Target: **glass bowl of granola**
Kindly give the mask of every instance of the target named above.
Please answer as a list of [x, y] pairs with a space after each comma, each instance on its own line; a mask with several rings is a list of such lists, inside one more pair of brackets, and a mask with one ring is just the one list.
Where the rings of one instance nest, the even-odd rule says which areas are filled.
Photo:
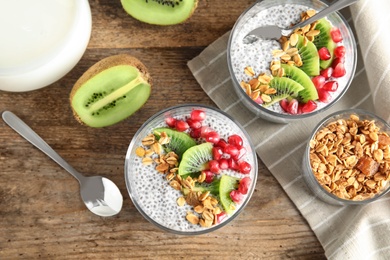
[[356, 68], [357, 52], [355, 38], [347, 22], [338, 11], [309, 25], [290, 32], [285, 32], [279, 40], [260, 39], [248, 44], [244, 39], [247, 34], [255, 28], [267, 25], [277, 25], [283, 28], [287, 28], [291, 25], [314, 15], [318, 11], [326, 7], [324, 2], [317, 0], [298, 0], [294, 1], [282, 0], [265, 0], [256, 2], [241, 15], [236, 22], [229, 37], [227, 52], [227, 59], [229, 71], [237, 94], [247, 108], [258, 116], [270, 121], [281, 123], [290, 123], [323, 112], [333, 105], [345, 94], [354, 76]]
[[316, 196], [328, 203], [341, 205], [362, 204], [371, 202], [385, 195], [390, 190], [390, 126], [382, 119], [370, 112], [359, 109], [348, 109], [331, 114], [322, 120], [313, 131], [305, 150], [303, 161], [303, 176], [308, 186]]
[[179, 234], [191, 235], [207, 233], [215, 230], [225, 225], [235, 218], [244, 208], [250, 200], [256, 184], [258, 168], [256, 153], [247, 133], [237, 122], [224, 112], [212, 107], [195, 104], [187, 104], [168, 108], [154, 115], [144, 123], [134, 136], [129, 145], [125, 161], [125, 181], [131, 200], [140, 213], [149, 221], [164, 230]]

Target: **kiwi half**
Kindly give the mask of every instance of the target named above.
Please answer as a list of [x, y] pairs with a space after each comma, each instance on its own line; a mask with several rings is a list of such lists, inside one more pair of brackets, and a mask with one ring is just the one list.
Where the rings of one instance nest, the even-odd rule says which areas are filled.
[[336, 43], [332, 40], [330, 32], [332, 27], [331, 23], [327, 20], [327, 19], [323, 18], [319, 20], [318, 21], [318, 22], [315, 28], [315, 29], [320, 31], [320, 32], [315, 38], [313, 42], [318, 50], [323, 47], [325, 47], [329, 50], [331, 57], [330, 59], [326, 60], [321, 60], [320, 63], [320, 67], [323, 69], [327, 68], [331, 65], [334, 58], [334, 50], [336, 47]]
[[178, 175], [185, 175], [200, 172], [208, 168], [208, 163], [212, 158], [212, 151], [213, 145], [207, 142], [192, 147], [186, 150], [183, 155], [179, 165]]
[[187, 20], [193, 13], [197, 6], [197, 0], [121, 0], [122, 5], [126, 12], [131, 16], [138, 20], [149, 24], [162, 25], [172, 25], [181, 23]]
[[81, 123], [93, 127], [103, 127], [115, 124], [131, 115], [143, 106], [150, 96], [151, 88], [151, 78], [147, 69], [138, 59], [128, 55], [111, 56], [100, 61], [87, 70], [74, 85], [70, 94], [70, 101], [74, 116]]
[[277, 94], [270, 95], [271, 99], [271, 101], [263, 104], [264, 107], [268, 107], [277, 102], [278, 102], [283, 99], [291, 96], [292, 97], [297, 97], [299, 92], [305, 89], [304, 88], [301, 84], [300, 84], [294, 80], [286, 77], [275, 77], [270, 81], [269, 86], [277, 90]]
[[306, 45], [305, 47], [304, 41], [304, 37], [300, 35], [298, 37], [298, 42], [296, 46], [300, 55], [303, 65], [299, 67], [302, 70], [308, 75], [311, 76], [315, 76], [319, 75], [320, 71], [320, 61], [317, 49], [315, 45], [311, 41], [307, 41]]
[[197, 144], [194, 139], [190, 137], [187, 133], [177, 131], [173, 129], [167, 128], [158, 128], [153, 130], [154, 133], [157, 139], [158, 139], [161, 133], [165, 132], [170, 139], [170, 143], [163, 145], [165, 150], [168, 152], [173, 151], [181, 158], [185, 151], [191, 147], [195, 146]]
[[284, 73], [284, 77], [290, 78], [291, 79], [297, 82], [303, 86], [304, 88], [303, 90], [299, 91], [298, 95], [300, 99], [303, 103], [307, 103], [309, 100], [313, 100], [313, 101], [318, 99], [318, 93], [310, 77], [303, 71], [299, 68], [294, 66], [292, 66], [285, 64], [281, 64], [282, 69], [283, 67]]
[[222, 175], [220, 182], [219, 193], [220, 201], [224, 209], [228, 215], [231, 215], [235, 210], [235, 204], [232, 200], [230, 196], [230, 192], [233, 190], [237, 189], [238, 185], [240, 179], [238, 178], [226, 175]]

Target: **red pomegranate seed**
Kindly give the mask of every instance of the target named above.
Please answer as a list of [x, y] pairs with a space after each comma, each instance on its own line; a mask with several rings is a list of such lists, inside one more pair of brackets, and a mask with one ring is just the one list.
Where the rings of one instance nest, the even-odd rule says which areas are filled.
[[207, 126], [202, 126], [200, 129], [201, 133], [201, 137], [206, 137], [206, 134], [212, 131], [213, 131], [213, 129]]
[[208, 132], [205, 136], [206, 141], [214, 144], [218, 143], [220, 139], [220, 137], [218, 133], [214, 131], [209, 131], [211, 132]]
[[263, 101], [260, 96], [254, 100], [257, 104], [263, 104]]
[[332, 74], [333, 77], [341, 77], [345, 75], [346, 73], [345, 67], [343, 63], [338, 63], [334, 69], [334, 70]]
[[212, 173], [219, 174], [221, 169], [220, 170], [219, 164], [217, 160], [210, 160], [209, 163], [209, 169]]
[[241, 137], [239, 135], [235, 134], [234, 134], [228, 137], [228, 143], [236, 146], [237, 147], [241, 147], [243, 145], [243, 141]]
[[335, 58], [336, 57], [341, 58], [345, 57], [346, 49], [343, 45], [339, 45], [341, 46], [337, 46], [334, 51]]
[[287, 108], [287, 112], [291, 114], [297, 114], [298, 112], [298, 101], [296, 99], [292, 99], [289, 103], [288, 107]]
[[228, 154], [229, 155], [234, 158], [236, 156], [239, 154], [239, 150], [236, 146], [229, 144], [228, 143], [224, 149], [224, 153]]
[[344, 64], [345, 60], [345, 57], [341, 57], [341, 58], [338, 57], [334, 59], [331, 66], [332, 66], [333, 70], [335, 69], [337, 65], [341, 63]]
[[324, 77], [326, 81], [328, 79], [332, 76], [333, 70], [333, 68], [331, 67], [329, 67], [320, 71], [320, 75]]
[[227, 216], [228, 215], [224, 212], [222, 212], [216, 215], [217, 221], [217, 223], [221, 223]]
[[330, 31], [331, 36], [332, 40], [336, 43], [341, 42], [343, 39], [340, 31], [339, 28], [335, 27], [333, 27]]
[[243, 157], [246, 153], [246, 148], [244, 147], [240, 147], [239, 149], [239, 153], [235, 156], [233, 156], [233, 159], [237, 160], [237, 161]]
[[210, 170], [204, 170], [201, 172], [204, 172], [206, 177], [205, 180], [206, 183], [210, 183], [213, 182], [215, 176], [214, 172], [213, 174]]
[[329, 48], [323, 47], [318, 50], [319, 58], [322, 60], [329, 60], [331, 57], [331, 55], [328, 49]]
[[206, 113], [202, 110], [198, 109], [196, 110], [192, 110], [191, 114], [190, 115], [191, 119], [195, 121], [203, 121], [205, 119], [206, 115]]
[[317, 103], [315, 101], [311, 100], [310, 100], [302, 106], [301, 111], [303, 113], [308, 113], [314, 111], [317, 107]]
[[189, 133], [191, 137], [197, 139], [195, 138], [199, 138], [201, 137], [201, 133], [200, 129], [191, 129], [190, 133]]
[[175, 129], [182, 132], [187, 130], [189, 127], [189, 125], [187, 124], [188, 123], [182, 120], [176, 120], [175, 127]]
[[321, 90], [318, 90], [318, 93], [319, 99], [321, 102], [328, 103], [331, 101], [331, 96], [329, 92], [323, 89], [319, 89]]
[[228, 161], [229, 169], [236, 170], [238, 170], [238, 165], [236, 161], [237, 160], [232, 159], [234, 158], [229, 158]]
[[165, 120], [166, 124], [171, 128], [174, 128], [177, 120], [175, 118], [171, 117], [167, 117]]
[[289, 103], [287, 99], [282, 99], [282, 101], [281, 99], [279, 103], [281, 107], [286, 113], [287, 111], [288, 103]]
[[313, 83], [316, 88], [317, 89], [321, 89], [323, 86], [326, 80], [324, 76], [320, 75], [313, 77], [312, 80]]
[[325, 83], [323, 89], [328, 91], [335, 92], [338, 88], [338, 82], [336, 81], [329, 81]]
[[220, 170], [225, 170], [229, 168], [228, 160], [226, 158], [222, 158], [218, 160]]
[[189, 118], [185, 121], [188, 123], [189, 127], [193, 129], [197, 129], [202, 127], [202, 123], [199, 121], [194, 120], [190, 118]]
[[240, 172], [244, 174], [249, 174], [251, 170], [251, 165], [249, 163], [245, 161], [240, 161], [242, 162], [238, 162], [238, 166], [239, 170], [238, 168], [239, 172]]
[[213, 158], [214, 160], [218, 160], [222, 158], [223, 153], [223, 149], [221, 147], [215, 146], [212, 149]]
[[227, 142], [223, 139], [220, 139], [218, 143], [215, 145], [222, 148], [223, 149], [227, 146]]
[[244, 178], [240, 180], [238, 188], [238, 191], [243, 194], [247, 194], [249, 189], [249, 187], [251, 183], [251, 178], [249, 177], [244, 177]]
[[238, 204], [241, 203], [242, 199], [243, 199], [244, 195], [237, 190], [232, 190], [230, 193], [230, 197], [232, 200], [234, 202]]

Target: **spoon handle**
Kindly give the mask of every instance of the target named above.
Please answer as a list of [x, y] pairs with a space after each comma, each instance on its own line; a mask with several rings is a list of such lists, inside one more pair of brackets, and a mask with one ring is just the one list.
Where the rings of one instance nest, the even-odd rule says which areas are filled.
[[3, 120], [14, 130], [32, 144], [43, 152], [62, 167], [66, 170], [77, 179], [80, 183], [85, 177], [77, 171], [70, 165], [56, 152], [33, 130], [25, 123], [18, 117], [10, 111], [3, 111], [2, 116]]
[[303, 27], [307, 25], [328, 15], [329, 14], [339, 10], [352, 4], [358, 1], [359, 0], [338, 0], [338, 1], [323, 9], [308, 19], [289, 28], [289, 30], [293, 30], [299, 27]]

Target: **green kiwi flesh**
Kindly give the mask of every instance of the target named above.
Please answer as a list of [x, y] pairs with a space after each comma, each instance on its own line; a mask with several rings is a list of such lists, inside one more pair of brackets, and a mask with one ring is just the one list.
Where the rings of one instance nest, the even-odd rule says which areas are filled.
[[268, 107], [284, 98], [290, 97], [297, 97], [299, 92], [305, 89], [304, 88], [304, 87], [300, 84], [294, 80], [287, 77], [275, 77], [270, 81], [269, 86], [277, 90], [277, 94], [270, 95], [271, 99], [271, 101], [263, 104], [264, 107]]
[[301, 57], [303, 65], [299, 67], [302, 70], [308, 75], [311, 76], [315, 76], [319, 75], [320, 71], [320, 61], [318, 53], [316, 46], [312, 42], [308, 41], [307, 42], [306, 47], [304, 44], [304, 40], [303, 36], [299, 35], [298, 40], [298, 42], [296, 46]]
[[284, 73], [284, 77], [290, 78], [291, 79], [297, 82], [303, 86], [304, 88], [303, 90], [299, 91], [298, 95], [300, 99], [303, 103], [307, 103], [309, 100], [313, 100], [313, 101], [318, 99], [318, 93], [310, 77], [303, 71], [299, 68], [294, 66], [292, 66], [285, 64], [281, 64], [282, 69], [283, 67]]
[[222, 175], [221, 179], [220, 180], [219, 193], [220, 201], [222, 205], [222, 206], [228, 215], [231, 215], [235, 210], [235, 204], [230, 197], [230, 192], [233, 190], [237, 189], [238, 185], [240, 179], [238, 178], [226, 175]]
[[180, 162], [178, 172], [179, 175], [185, 175], [200, 172], [208, 168], [208, 163], [212, 158], [212, 151], [213, 145], [207, 142], [191, 147], [185, 151]]
[[181, 23], [187, 20], [193, 13], [197, 6], [197, 0], [121, 0], [122, 5], [125, 11], [131, 16], [138, 20], [149, 24], [162, 25], [172, 25]]
[[174, 151], [177, 155], [181, 158], [185, 151], [191, 147], [195, 146], [197, 144], [194, 139], [190, 137], [187, 133], [177, 131], [173, 129], [167, 128], [158, 128], [153, 130], [153, 132], [155, 135], [157, 139], [159, 139], [161, 132], [165, 132], [170, 139], [170, 143], [163, 145], [163, 146], [166, 152]]
[[315, 29], [320, 31], [320, 32], [315, 38], [313, 42], [318, 50], [323, 47], [325, 47], [329, 50], [331, 57], [330, 59], [326, 60], [320, 60], [320, 66], [323, 70], [327, 68], [331, 65], [334, 58], [334, 50], [336, 47], [336, 43], [334, 43], [331, 37], [330, 31], [331, 31], [332, 26], [328, 20], [324, 18], [320, 19], [318, 22], [315, 28]]
[[74, 116], [81, 123], [88, 126], [97, 128], [112, 125], [128, 117], [141, 108], [148, 99], [151, 92], [151, 80], [146, 68], [138, 59], [128, 55], [116, 55], [101, 60], [86, 71], [73, 87], [70, 96], [70, 101]]

